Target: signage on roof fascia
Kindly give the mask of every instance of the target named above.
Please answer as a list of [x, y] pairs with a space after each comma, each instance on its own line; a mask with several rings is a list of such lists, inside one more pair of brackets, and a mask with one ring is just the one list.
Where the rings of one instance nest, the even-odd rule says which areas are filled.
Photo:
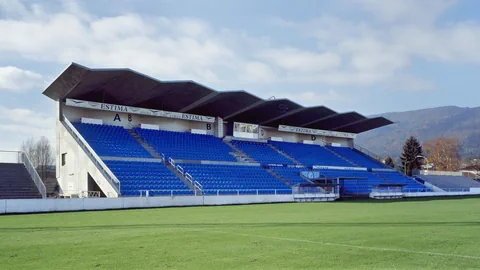
[[122, 105], [118, 105], [105, 103], [94, 102], [72, 99], [66, 99], [66, 105], [69, 106], [107, 111], [142, 115], [180, 119], [191, 121], [214, 123], [215, 119], [214, 117], [183, 113], [166, 111], [134, 107]]
[[398, 170], [385, 168], [372, 168], [372, 171], [385, 172], [395, 172]]
[[280, 131], [296, 133], [302, 134], [315, 135], [333, 137], [348, 138], [352, 139], [356, 138], [356, 134], [352, 133], [343, 132], [331, 131], [314, 129], [299, 127], [283, 125], [279, 125], [278, 131], [279, 130]]

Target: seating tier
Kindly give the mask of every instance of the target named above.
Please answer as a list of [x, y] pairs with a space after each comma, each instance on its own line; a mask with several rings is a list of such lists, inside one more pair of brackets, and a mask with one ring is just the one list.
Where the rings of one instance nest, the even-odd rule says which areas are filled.
[[236, 158], [229, 153], [234, 151], [231, 147], [226, 144], [219, 138], [209, 135], [194, 134], [190, 133], [143, 129], [138, 128], [134, 130], [151, 146], [160, 154], [165, 154], [166, 157], [170, 157], [174, 159], [189, 160], [200, 160], [223, 161], [235, 162]]
[[377, 171], [376, 174], [385, 179], [387, 179], [388, 182], [397, 184], [401, 184], [406, 185], [402, 188], [411, 190], [414, 192], [420, 192], [431, 191], [424, 186], [413, 179], [406, 176], [399, 172], [395, 171]]
[[317, 165], [331, 166], [348, 167], [352, 167], [353, 165], [347, 161], [336, 155], [331, 152], [324, 147], [319, 145], [313, 145], [297, 143], [281, 142], [273, 141], [269, 141], [269, 143], [280, 149], [288, 155], [294, 158], [303, 164], [308, 166]]
[[122, 127], [103, 125], [79, 123], [72, 123], [82, 136], [95, 151], [100, 156], [128, 157], [151, 158], [152, 156], [129, 134], [127, 130]]
[[267, 143], [246, 141], [241, 141], [233, 140], [231, 143], [240, 149], [246, 154], [258, 162], [262, 164], [293, 164], [293, 162], [284, 156], [279, 153], [268, 145]]
[[328, 149], [335, 152], [343, 157], [361, 167], [372, 168], [387, 168], [384, 164], [369, 157], [355, 149], [350, 148], [346, 147], [337, 147], [327, 146]]
[[290, 167], [271, 167], [271, 169], [277, 173], [283, 178], [288, 181], [291, 186], [293, 186], [299, 184], [304, 184], [311, 183], [300, 176], [301, 170], [302, 169]]
[[199, 182], [202, 186], [205, 194], [256, 194], [258, 189], [259, 194], [287, 194], [291, 194], [291, 188], [267, 172], [264, 168], [257, 166], [214, 165], [194, 164], [181, 164], [185, 171], [192, 175], [193, 179]]
[[161, 195], [193, 195], [193, 191], [180, 179], [161, 163], [153, 162], [139, 162], [117, 161], [105, 161], [106, 164], [119, 180], [121, 185], [121, 192], [123, 196], [139, 196], [141, 191], [149, 190], [150, 196]]

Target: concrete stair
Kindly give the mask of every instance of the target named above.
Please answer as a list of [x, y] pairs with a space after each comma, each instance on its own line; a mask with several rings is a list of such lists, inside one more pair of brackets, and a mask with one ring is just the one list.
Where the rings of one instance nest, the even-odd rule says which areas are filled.
[[293, 162], [295, 163], [293, 164], [299, 165], [303, 165], [303, 164], [294, 158], [285, 153], [281, 150], [273, 145], [269, 144], [266, 144], [270, 147], [286, 158], [292, 161]]
[[25, 199], [42, 198], [42, 197], [38, 189], [27, 170], [23, 164], [0, 163], [0, 199]]
[[264, 168], [267, 172], [279, 180], [283, 182], [290, 187], [292, 187], [292, 185], [289, 181], [273, 170], [269, 168]]
[[340, 158], [346, 161], [356, 167], [363, 167], [355, 163], [348, 159], [347, 159], [334, 151], [326, 147], [324, 147], [326, 150]]
[[237, 162], [248, 163], [258, 163], [254, 159], [249, 156], [239, 148], [232, 144], [230, 141], [224, 140], [224, 144], [225, 143], [231, 147], [236, 152], [231, 152], [229, 153], [237, 159]]
[[203, 192], [199, 189], [191, 182], [186, 178], [184, 174], [180, 173], [174, 166], [167, 162], [165, 165], [166, 167], [188, 186], [190, 190], [194, 191], [196, 195], [201, 195], [202, 193]]
[[146, 150], [149, 154], [156, 158], [161, 158], [161, 155], [152, 147], [137, 133], [132, 129], [127, 129], [128, 133]]

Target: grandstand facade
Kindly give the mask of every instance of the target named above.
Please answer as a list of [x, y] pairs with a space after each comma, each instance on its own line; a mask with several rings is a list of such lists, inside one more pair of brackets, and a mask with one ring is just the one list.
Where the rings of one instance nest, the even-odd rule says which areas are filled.
[[[355, 147], [356, 134], [393, 123], [382, 117], [368, 118], [356, 112], [338, 113], [324, 106], [304, 107], [287, 99], [264, 100], [244, 91], [216, 91], [192, 81], [160, 81], [128, 69], [92, 69], [72, 63], [43, 93], [57, 103], [56, 132], [57, 177], [62, 193], [70, 197], [80, 194], [98, 194], [103, 197], [160, 196], [282, 195], [291, 194], [305, 197], [308, 192], [313, 200], [333, 200], [343, 196], [368, 196], [379, 187], [399, 186], [412, 192], [432, 192], [423, 183], [386, 167], [380, 162]], [[309, 189], [301, 187], [315, 187], [315, 193]]]

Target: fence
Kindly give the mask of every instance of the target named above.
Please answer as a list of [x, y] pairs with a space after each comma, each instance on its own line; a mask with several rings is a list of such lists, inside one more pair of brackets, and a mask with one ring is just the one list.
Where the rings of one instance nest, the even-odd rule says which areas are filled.
[[45, 185], [28, 157], [24, 152], [18, 151], [0, 151], [0, 163], [15, 163], [17, 164], [22, 163], [31, 177], [33, 181], [37, 187], [42, 198], [46, 198], [47, 194]]
[[168, 196], [172, 197], [177, 196], [215, 196], [232, 195], [236, 196], [247, 195], [289, 195], [293, 194], [292, 189], [206, 189], [202, 190], [194, 190], [196, 191], [188, 190], [139, 190], [138, 192], [128, 193], [122, 197], [151, 197]]

